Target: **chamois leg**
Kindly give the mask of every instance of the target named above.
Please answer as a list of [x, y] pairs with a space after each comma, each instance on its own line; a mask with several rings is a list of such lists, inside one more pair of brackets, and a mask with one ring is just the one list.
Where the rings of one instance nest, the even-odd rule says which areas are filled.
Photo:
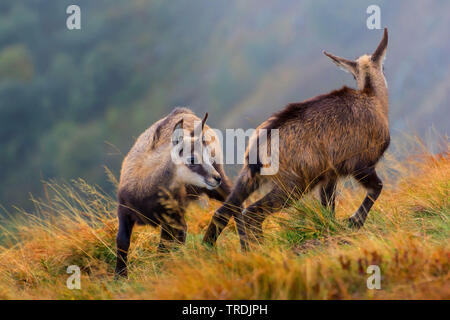
[[165, 222], [161, 224], [161, 229], [160, 242], [158, 246], [157, 251], [161, 253], [169, 251], [171, 247], [175, 244], [184, 244], [186, 239], [187, 225], [184, 218], [182, 216], [179, 221], [173, 222], [169, 224]]
[[383, 185], [374, 168], [369, 168], [354, 175], [356, 179], [360, 182], [367, 191], [367, 194], [361, 205], [358, 209], [349, 219], [350, 224], [358, 228], [362, 227], [367, 217], [368, 213], [376, 200], [379, 196], [382, 190]]
[[330, 179], [325, 183], [321, 186], [320, 193], [321, 202], [323, 206], [329, 208], [334, 216], [335, 209], [335, 205], [336, 187], [337, 182], [336, 179]]
[[242, 204], [248, 197], [258, 186], [259, 184], [256, 178], [251, 176], [250, 168], [244, 167], [237, 181], [233, 190], [224, 203], [214, 214], [205, 234], [203, 242], [212, 245], [216, 243], [218, 237], [228, 223], [233, 214], [235, 217], [238, 233], [243, 227], [239, 218], [241, 216]]
[[115, 272], [116, 276], [120, 276], [127, 277], [127, 255], [130, 243], [130, 239], [134, 222], [131, 217], [129, 209], [119, 204], [118, 212], [119, 224], [119, 228], [118, 233], [116, 238], [117, 252], [117, 256], [116, 267]]
[[283, 196], [283, 192], [276, 187], [260, 199], [249, 206], [243, 211], [242, 216], [245, 225], [244, 232], [240, 234], [240, 241], [243, 252], [249, 249], [249, 243], [257, 243], [263, 241], [263, 236], [262, 225], [265, 219], [271, 214], [281, 209], [286, 199]]

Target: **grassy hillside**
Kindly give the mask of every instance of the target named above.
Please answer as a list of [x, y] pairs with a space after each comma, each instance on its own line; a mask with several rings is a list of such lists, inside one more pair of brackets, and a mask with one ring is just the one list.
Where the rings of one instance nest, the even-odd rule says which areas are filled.
[[[425, 153], [399, 162], [389, 154], [379, 168], [391, 178], [385, 179], [386, 187], [371, 212], [364, 228], [358, 231], [349, 229], [344, 221], [362, 201], [362, 190], [348, 181], [339, 187], [336, 220], [310, 196], [297, 202], [293, 208], [269, 218], [265, 225], [265, 241], [249, 254], [241, 253], [233, 224], [227, 228], [219, 240], [217, 250], [205, 247], [201, 243], [202, 236], [213, 211], [220, 204], [205, 199], [189, 207], [187, 215], [189, 230], [187, 245], [174, 253], [159, 256], [155, 251], [159, 236], [158, 230], [147, 227], [135, 228], [130, 249], [130, 280], [114, 280], [115, 238], [117, 227], [114, 198], [79, 179], [68, 185], [45, 184], [46, 199], [34, 201], [35, 207], [33, 214], [18, 214], [2, 223], [2, 245], [0, 249], [0, 299], [217, 299], [450, 299], [450, 147], [446, 152], [436, 156]], [[381, 290], [369, 290], [366, 286], [366, 267], [372, 264], [380, 265], [382, 275]], [[81, 290], [70, 290], [66, 287], [67, 267], [74, 264], [82, 269]], [[111, 182], [115, 183], [114, 177], [110, 174]]]

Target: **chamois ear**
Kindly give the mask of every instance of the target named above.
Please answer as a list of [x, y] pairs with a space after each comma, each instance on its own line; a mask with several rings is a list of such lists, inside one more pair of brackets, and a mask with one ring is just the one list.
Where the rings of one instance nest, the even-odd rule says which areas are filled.
[[325, 51], [322, 52], [327, 56], [338, 66], [345, 71], [354, 74], [356, 73], [357, 63], [354, 61], [339, 57], [331, 54]]
[[182, 141], [184, 137], [183, 126], [183, 118], [179, 120], [174, 127], [172, 135], [172, 143], [173, 145], [177, 145], [180, 141]]
[[388, 32], [387, 28], [385, 28], [383, 37], [377, 48], [374, 52], [371, 57], [372, 61], [376, 63], [379, 63], [383, 61], [385, 56], [388, 43]]

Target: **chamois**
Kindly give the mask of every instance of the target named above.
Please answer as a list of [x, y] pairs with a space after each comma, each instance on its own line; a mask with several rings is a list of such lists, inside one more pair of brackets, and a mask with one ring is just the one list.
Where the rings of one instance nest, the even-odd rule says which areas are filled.
[[139, 137], [123, 161], [118, 192], [118, 210], [119, 228], [117, 236], [117, 254], [116, 275], [127, 276], [127, 253], [134, 224], [146, 224], [154, 226], [161, 226], [161, 236], [158, 251], [163, 252], [167, 251], [170, 245], [177, 242], [184, 243], [187, 228], [184, 216], [185, 208], [188, 202], [197, 198], [199, 194], [204, 193], [217, 200], [224, 201], [231, 190], [231, 185], [220, 163], [221, 152], [216, 134], [205, 124], [208, 113], [202, 121], [190, 110], [186, 108], [176, 108], [169, 115], [155, 123], [143, 133]]
[[[383, 63], [388, 42], [388, 32], [385, 28], [382, 40], [372, 55], [363, 55], [355, 61], [349, 60], [324, 52], [336, 64], [353, 75], [357, 83], [357, 90], [347, 87], [298, 103], [291, 103], [281, 111], [273, 115], [259, 126], [251, 138], [246, 151], [244, 165], [232, 191], [222, 206], [215, 212], [204, 237], [204, 242], [213, 245], [231, 217], [234, 216], [243, 250], [247, 250], [249, 243], [262, 239], [262, 223], [268, 215], [281, 209], [293, 193], [303, 194], [311, 190], [316, 186], [320, 186], [320, 196], [322, 204], [334, 212], [336, 182], [339, 177], [352, 175], [367, 190], [367, 194], [360, 207], [349, 219], [349, 223], [357, 228], [363, 226], [368, 213], [382, 189], [382, 182], [376, 173], [375, 166], [389, 145], [390, 141], [388, 118], [388, 90], [383, 71]], [[248, 163], [248, 153], [256, 148], [260, 129], [279, 129], [279, 148], [270, 152], [278, 152], [279, 164], [279, 171], [272, 175], [262, 175], [260, 171], [263, 166], [261, 155], [257, 163]], [[268, 185], [272, 188], [266, 195], [242, 211], [242, 203], [248, 196], [262, 185]], [[271, 145], [267, 140], [267, 150]]]

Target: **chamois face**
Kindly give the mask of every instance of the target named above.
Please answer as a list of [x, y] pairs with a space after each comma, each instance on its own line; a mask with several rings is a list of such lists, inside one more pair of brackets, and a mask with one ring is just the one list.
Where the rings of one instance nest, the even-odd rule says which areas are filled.
[[213, 165], [215, 160], [214, 155], [203, 140], [204, 132], [204, 125], [207, 117], [207, 113], [201, 124], [195, 127], [193, 131], [189, 132], [183, 129], [183, 120], [180, 120], [175, 127], [172, 137], [173, 148], [172, 151], [172, 160], [175, 165], [175, 179], [179, 184], [192, 185], [209, 189], [215, 189], [221, 184], [221, 177]]
[[387, 29], [385, 27], [383, 38], [375, 51], [372, 55], [364, 55], [353, 61], [333, 55], [324, 51], [325, 55], [332, 59], [333, 62], [346, 72], [350, 72], [356, 80], [359, 89], [362, 90], [370, 86], [375, 89], [380, 88], [387, 88], [387, 84], [383, 70], [383, 64], [387, 47], [388, 37]]

